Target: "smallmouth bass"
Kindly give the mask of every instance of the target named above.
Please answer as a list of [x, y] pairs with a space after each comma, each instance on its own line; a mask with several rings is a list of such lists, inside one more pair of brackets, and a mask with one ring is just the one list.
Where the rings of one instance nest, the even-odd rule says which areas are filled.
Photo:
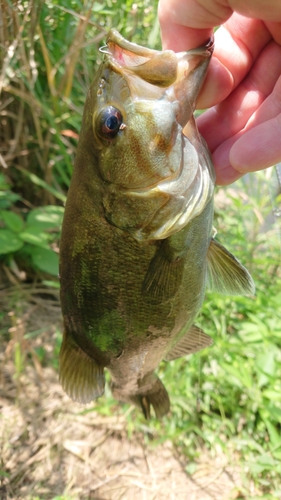
[[209, 41], [205, 46], [179, 53], [151, 50], [127, 41], [114, 29], [107, 36], [106, 46], [101, 49], [105, 56], [87, 96], [74, 171], [68, 195], [62, 231], [60, 255], [61, 299], [65, 330], [60, 355], [60, 381], [67, 394], [76, 401], [87, 403], [102, 395], [104, 390], [104, 367], [111, 373], [113, 395], [119, 400], [130, 402], [141, 408], [146, 418], [150, 417], [151, 404], [158, 419], [171, 408], [167, 391], [154, 371], [163, 359], [168, 361], [198, 351], [212, 344], [212, 339], [193, 323], [202, 304], [206, 286], [226, 294], [254, 294], [254, 286], [251, 276], [238, 260], [213, 238], [213, 205], [215, 176], [211, 158], [204, 140], [198, 133], [193, 115], [197, 97], [203, 83], [213, 50], [213, 42]]

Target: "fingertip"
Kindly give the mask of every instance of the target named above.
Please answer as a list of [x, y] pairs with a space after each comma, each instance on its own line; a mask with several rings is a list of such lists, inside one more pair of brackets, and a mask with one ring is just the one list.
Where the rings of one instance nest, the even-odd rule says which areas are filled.
[[212, 34], [212, 30], [206, 30], [204, 29], [200, 30], [186, 27], [178, 24], [174, 24], [170, 22], [171, 23], [161, 25], [161, 34], [162, 44], [163, 50], [172, 50], [176, 52], [181, 52], [196, 48], [204, 44], [211, 38]]
[[214, 151], [213, 156], [213, 161], [215, 169], [216, 175], [216, 184], [221, 186], [228, 185], [234, 182], [244, 175], [245, 172], [242, 172], [235, 168], [232, 163], [230, 157], [230, 153], [231, 141], [227, 141], [227, 142], [223, 144]]
[[[160, 25], [163, 50], [173, 50], [176, 52], [186, 51], [200, 46], [207, 42], [213, 33], [212, 24], [200, 27], [188, 25], [192, 20], [192, 16], [187, 16], [187, 8], [185, 4], [176, 0], [160, 0], [158, 6], [158, 17]], [[217, 24], [213, 24], [214, 27]]]
[[218, 104], [224, 100], [230, 93], [233, 90], [234, 80], [232, 73], [213, 55], [206, 78], [198, 99], [197, 105], [197, 109], [204, 109], [209, 108]]
[[235, 170], [243, 174], [268, 168], [281, 161], [281, 147], [280, 136], [281, 114], [271, 119], [257, 125], [244, 133], [241, 137], [236, 140], [230, 149], [229, 154], [229, 161]]
[[243, 176], [245, 174], [240, 172], [239, 172], [230, 165], [228, 164], [227, 166], [221, 167], [217, 167], [215, 164], [216, 180], [216, 185], [221, 186], [225, 186], [233, 183]]

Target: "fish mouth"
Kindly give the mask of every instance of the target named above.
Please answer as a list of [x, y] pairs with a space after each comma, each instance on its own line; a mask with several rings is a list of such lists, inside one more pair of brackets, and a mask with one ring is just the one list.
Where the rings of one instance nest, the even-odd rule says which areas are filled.
[[131, 62], [136, 65], [141, 64], [141, 63], [159, 53], [159, 51], [147, 48], [148, 47], [141, 46], [127, 40], [115, 29], [111, 29], [107, 35], [106, 41], [106, 45], [100, 48], [100, 52], [112, 55], [112, 57], [122, 65], [128, 65], [133, 55], [136, 60]]
[[195, 55], [201, 58], [209, 60], [214, 48], [214, 40], [210, 39], [205, 45], [185, 52], [176, 53], [170, 50], [160, 51], [144, 47], [128, 41], [116, 30], [112, 29], [108, 33], [105, 46], [100, 48], [100, 52], [105, 53], [113, 70], [124, 75], [124, 73], [134, 74], [150, 84], [166, 88], [174, 84], [178, 78], [179, 74], [179, 65], [183, 59], [185, 66], [185, 73], [188, 69], [186, 66], [187, 60], [193, 60]]

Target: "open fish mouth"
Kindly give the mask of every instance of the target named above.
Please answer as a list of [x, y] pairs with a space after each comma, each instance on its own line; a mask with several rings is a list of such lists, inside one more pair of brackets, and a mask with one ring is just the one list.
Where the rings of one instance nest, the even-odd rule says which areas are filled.
[[147, 48], [128, 41], [121, 36], [116, 30], [112, 29], [108, 34], [106, 41], [106, 45], [100, 48], [100, 52], [104, 53], [109, 57], [111, 64], [115, 71], [120, 72], [126, 70], [131, 72], [138, 76], [147, 82], [162, 87], [168, 87], [174, 84], [181, 75], [179, 64], [182, 59], [185, 63], [184, 72], [187, 73], [191, 71], [193, 67], [188, 67], [188, 60], [194, 60], [194, 56], [206, 57], [209, 60], [214, 48], [214, 43], [213, 39], [208, 40], [207, 45], [184, 52], [176, 53], [170, 50], [160, 51]]

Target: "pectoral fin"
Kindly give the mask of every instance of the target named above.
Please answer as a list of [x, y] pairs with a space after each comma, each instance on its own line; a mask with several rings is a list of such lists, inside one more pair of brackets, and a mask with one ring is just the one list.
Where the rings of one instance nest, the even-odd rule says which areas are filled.
[[212, 345], [213, 341], [211, 337], [206, 334], [197, 326], [193, 325], [188, 331], [176, 344], [168, 353], [165, 358], [166, 361], [171, 361], [178, 358], [197, 352], [203, 349]]
[[174, 296], [180, 285], [182, 279], [184, 267], [184, 257], [177, 255], [173, 255], [169, 248], [169, 243], [165, 241], [156, 253], [151, 261], [147, 272], [143, 282], [142, 292], [153, 304], [158, 304], [164, 302]]
[[64, 335], [59, 357], [59, 362], [60, 366], [59, 371], [59, 378], [63, 389], [73, 400], [82, 403], [88, 403], [102, 395], [104, 391], [105, 382], [104, 377], [104, 368], [96, 363], [94, 359], [87, 355], [70, 336], [64, 333]]
[[255, 286], [252, 277], [243, 265], [229, 252], [219, 243], [216, 240], [212, 239], [208, 250], [207, 259], [207, 287], [214, 291], [224, 294], [231, 295], [254, 295], [255, 291]]

